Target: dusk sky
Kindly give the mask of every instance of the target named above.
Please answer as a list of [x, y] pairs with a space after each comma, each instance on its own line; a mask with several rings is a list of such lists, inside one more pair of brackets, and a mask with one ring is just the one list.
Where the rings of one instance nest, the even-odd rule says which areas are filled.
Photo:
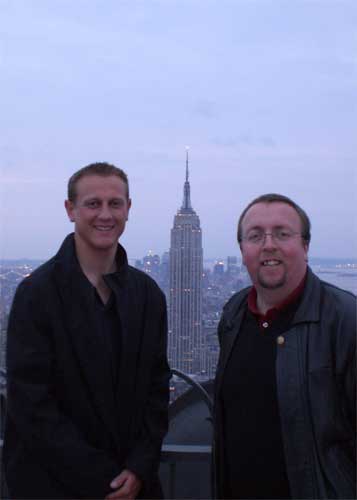
[[185, 171], [185, 146], [189, 145], [191, 194], [192, 205], [200, 217], [205, 258], [222, 258], [239, 253], [236, 241], [236, 225], [239, 214], [250, 200], [263, 193], [278, 192], [291, 197], [307, 211], [312, 221], [311, 256], [336, 257], [357, 257], [356, 218], [357, 108], [357, 0], [351, 0], [99, 0], [0, 0], [0, 54], [1, 96], [0, 119], [0, 258], [49, 258], [55, 253], [65, 235], [72, 230], [63, 207], [68, 179], [73, 172], [92, 161], [109, 161], [128, 172], [133, 204], [126, 232], [122, 239], [130, 259], [141, 258], [150, 250], [160, 254], [169, 249], [173, 217], [181, 204]]

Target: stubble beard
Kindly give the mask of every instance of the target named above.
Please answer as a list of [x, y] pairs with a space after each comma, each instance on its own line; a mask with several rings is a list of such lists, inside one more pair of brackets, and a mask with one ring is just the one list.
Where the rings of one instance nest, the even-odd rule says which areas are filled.
[[273, 282], [270, 280], [266, 280], [262, 275], [261, 277], [261, 273], [258, 273], [258, 282], [261, 287], [265, 289], [274, 290], [279, 288], [285, 285], [286, 281], [286, 276], [285, 271], [280, 280]]

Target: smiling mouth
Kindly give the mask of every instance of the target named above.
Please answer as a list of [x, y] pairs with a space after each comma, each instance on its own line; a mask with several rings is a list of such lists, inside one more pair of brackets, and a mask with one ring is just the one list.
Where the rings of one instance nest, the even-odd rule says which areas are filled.
[[95, 229], [102, 232], [107, 232], [112, 230], [114, 226], [95, 226]]
[[273, 267], [281, 264], [281, 261], [279, 260], [274, 259], [270, 259], [268, 260], [264, 260], [261, 265], [264, 267]]

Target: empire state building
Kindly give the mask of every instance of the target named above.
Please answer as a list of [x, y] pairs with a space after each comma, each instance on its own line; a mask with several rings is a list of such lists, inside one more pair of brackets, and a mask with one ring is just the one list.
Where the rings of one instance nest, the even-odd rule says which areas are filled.
[[199, 217], [191, 206], [188, 161], [188, 151], [186, 151], [186, 177], [184, 185], [183, 202], [174, 219], [174, 224], [171, 230], [170, 263], [169, 338], [169, 360], [172, 367], [189, 374], [199, 373], [203, 368], [201, 361], [203, 350], [201, 330], [202, 316], [202, 277], [203, 263], [202, 236]]

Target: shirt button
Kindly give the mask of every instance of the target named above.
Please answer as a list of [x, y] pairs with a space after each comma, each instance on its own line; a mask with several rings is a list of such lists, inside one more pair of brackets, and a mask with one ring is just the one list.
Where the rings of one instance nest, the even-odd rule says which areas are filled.
[[283, 345], [285, 341], [285, 338], [282, 336], [278, 336], [277, 339], [277, 344], [279, 345]]
[[265, 322], [262, 323], [262, 325], [265, 329], [266, 328], [269, 326], [269, 323], [265, 321]]

